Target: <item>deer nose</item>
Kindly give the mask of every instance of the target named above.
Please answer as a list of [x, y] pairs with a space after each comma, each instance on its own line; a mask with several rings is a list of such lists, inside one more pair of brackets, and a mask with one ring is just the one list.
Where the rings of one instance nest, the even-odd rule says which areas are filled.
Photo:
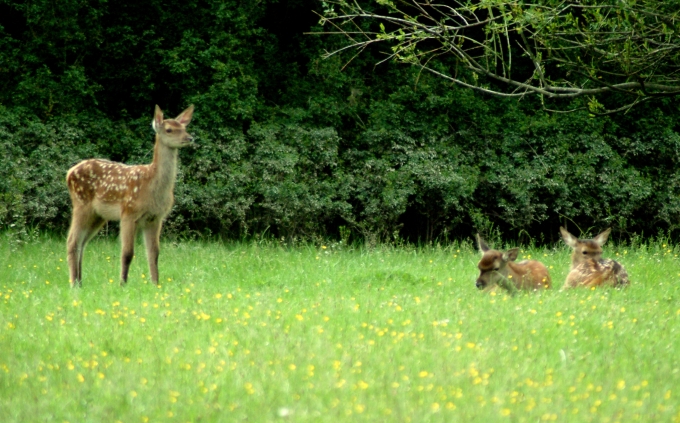
[[483, 289], [484, 287], [484, 283], [482, 281], [478, 280], [477, 279], [475, 286], [479, 289]]

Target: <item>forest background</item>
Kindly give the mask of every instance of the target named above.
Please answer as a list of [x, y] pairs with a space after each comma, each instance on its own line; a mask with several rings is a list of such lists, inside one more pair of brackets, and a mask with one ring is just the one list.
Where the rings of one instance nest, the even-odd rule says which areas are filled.
[[425, 242], [469, 239], [478, 230], [487, 237], [548, 244], [558, 239], [558, 226], [567, 224], [573, 233], [613, 226], [616, 239], [628, 240], [661, 233], [676, 238], [680, 232], [680, 117], [677, 98], [666, 97], [615, 115], [594, 116], [585, 111], [566, 114], [545, 112], [538, 97], [499, 98], [464, 89], [410, 66], [391, 62], [375, 65], [385, 57], [380, 48], [369, 48], [357, 56], [351, 51], [322, 60], [322, 53], [342, 47], [343, 37], [308, 34], [319, 31], [323, 2], [311, 0], [274, 1], [148, 0], [115, 4], [102, 0], [18, 1], [0, 0], [0, 229], [23, 239], [44, 231], [65, 233], [69, 223], [70, 202], [64, 180], [67, 169], [80, 160], [97, 156], [136, 165], [152, 160], [153, 133], [150, 124], [155, 103], [173, 117], [191, 103], [197, 108], [189, 130], [196, 138], [194, 147], [181, 150], [175, 206], [164, 228], [165, 236], [241, 239], [265, 235], [291, 241], [329, 238], [374, 243], [401, 240]]

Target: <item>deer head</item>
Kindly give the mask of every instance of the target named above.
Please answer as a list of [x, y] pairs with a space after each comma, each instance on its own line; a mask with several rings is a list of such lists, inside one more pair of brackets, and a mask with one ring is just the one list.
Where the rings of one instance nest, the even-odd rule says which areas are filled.
[[478, 264], [480, 274], [476, 281], [476, 287], [480, 289], [495, 285], [502, 285], [504, 281], [509, 275], [508, 263], [516, 260], [519, 252], [519, 248], [513, 248], [504, 252], [496, 250], [490, 248], [481, 237], [477, 234], [477, 243], [482, 256]]
[[173, 119], [164, 120], [162, 111], [157, 104], [155, 108], [154, 118], [152, 122], [152, 126], [160, 142], [164, 145], [171, 148], [180, 148], [189, 144], [193, 141], [193, 137], [186, 131], [186, 127], [191, 121], [194, 109], [193, 105], [190, 106], [173, 120]]
[[602, 256], [602, 247], [606, 242], [611, 231], [611, 227], [602, 232], [592, 239], [578, 239], [570, 233], [563, 227], [560, 227], [560, 232], [565, 243], [573, 249], [572, 258], [572, 268], [576, 267], [580, 264], [591, 259], [597, 261], [601, 260]]

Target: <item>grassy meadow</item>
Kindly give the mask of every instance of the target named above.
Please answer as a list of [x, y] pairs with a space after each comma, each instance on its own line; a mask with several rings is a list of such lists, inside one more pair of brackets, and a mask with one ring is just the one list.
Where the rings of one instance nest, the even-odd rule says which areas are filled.
[[230, 422], [234, 421], [383, 422], [531, 422], [546, 421], [579, 422], [680, 421], [680, 249], [659, 242], [633, 247], [606, 244], [604, 256], [618, 259], [628, 270], [632, 285], [626, 290], [593, 289], [560, 290], [569, 265], [569, 249], [523, 249], [521, 256], [541, 259], [551, 270], [555, 290], [512, 297], [499, 293], [483, 293], [474, 288], [478, 251], [466, 244], [443, 247], [384, 247], [370, 251], [333, 244], [286, 247], [274, 243], [162, 242], [160, 287], [149, 284], [145, 253], [139, 241], [127, 287], [118, 286], [120, 248], [115, 239], [97, 238], [85, 252], [83, 289], [69, 289], [64, 239], [47, 237], [23, 246], [0, 242], [0, 414], [2, 422]]

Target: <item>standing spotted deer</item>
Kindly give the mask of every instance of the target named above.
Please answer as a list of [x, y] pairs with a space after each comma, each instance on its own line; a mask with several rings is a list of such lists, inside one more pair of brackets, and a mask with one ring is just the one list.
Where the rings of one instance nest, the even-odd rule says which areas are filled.
[[551, 289], [551, 279], [547, 269], [541, 262], [534, 260], [526, 260], [515, 263], [519, 252], [517, 247], [504, 252], [491, 249], [477, 233], [477, 241], [482, 257], [478, 265], [480, 274], [476, 281], [477, 289], [492, 289], [499, 285], [512, 293], [518, 289], [523, 290]]
[[560, 227], [560, 232], [565, 243], [573, 249], [571, 268], [566, 280], [564, 288], [571, 288], [580, 286], [591, 287], [602, 285], [606, 286], [623, 287], [629, 285], [628, 275], [624, 267], [614, 260], [602, 258], [602, 247], [608, 239], [611, 229], [609, 228], [602, 232], [592, 239], [578, 239], [570, 233], [563, 227]]
[[160, 234], [163, 221], [170, 211], [174, 200], [173, 193], [177, 170], [178, 149], [191, 143], [193, 137], [185, 131], [192, 118], [194, 107], [190, 106], [174, 119], [164, 119], [162, 110], [156, 105], [152, 126], [155, 132], [155, 144], [152, 164], [132, 166], [100, 159], [83, 160], [68, 171], [66, 179], [73, 207], [72, 220], [67, 241], [67, 252], [71, 286], [82, 286], [82, 264], [85, 245], [101, 228], [109, 220], [120, 220], [120, 237], [122, 246], [121, 263], [121, 286], [127, 282], [129, 268], [134, 252], [134, 240], [137, 228], [143, 231], [152, 283], [158, 284], [158, 261]]

